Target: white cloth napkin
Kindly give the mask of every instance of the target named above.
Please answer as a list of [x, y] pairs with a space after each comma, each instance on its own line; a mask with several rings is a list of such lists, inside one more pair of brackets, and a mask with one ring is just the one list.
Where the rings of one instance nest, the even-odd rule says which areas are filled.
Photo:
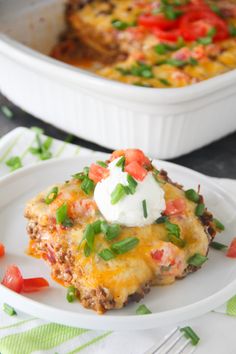
[[[27, 315], [19, 312], [17, 310], [17, 316], [10, 317], [0, 309], [0, 354], [28, 354], [32, 353], [36, 354], [74, 354], [80, 352], [84, 354], [142, 354], [154, 344], [163, 339], [163, 336], [173, 329], [173, 326], [164, 327], [152, 330], [121, 332], [87, 331], [54, 324], [38, 319], [34, 319]], [[187, 325], [192, 326], [200, 336], [201, 341], [196, 350], [197, 353], [207, 354], [211, 353], [218, 354], [224, 353], [231, 354], [235, 354], [236, 352], [234, 340], [236, 327], [236, 319], [226, 316], [228, 310], [226, 303], [215, 311], [222, 313], [210, 313], [200, 317], [187, 323], [179, 323], [180, 327]], [[0, 177], [10, 173], [12, 167], [7, 166], [6, 162], [15, 157], [18, 156], [23, 167], [39, 161], [38, 155], [32, 155], [29, 150], [29, 147], [37, 147], [34, 131], [24, 128], [18, 128], [5, 136], [0, 141]], [[92, 151], [64, 142], [53, 139], [50, 149], [53, 158], [55, 158], [92, 153]], [[236, 181], [225, 179], [216, 179], [217, 183], [236, 196]], [[236, 298], [231, 305], [231, 315], [236, 315]], [[41, 135], [42, 143], [46, 140], [45, 136]], [[222, 328], [224, 328], [224, 334], [222, 334]]]

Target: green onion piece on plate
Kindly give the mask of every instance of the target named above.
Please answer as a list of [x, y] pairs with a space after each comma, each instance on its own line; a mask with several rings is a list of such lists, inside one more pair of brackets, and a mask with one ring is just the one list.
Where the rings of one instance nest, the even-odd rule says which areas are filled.
[[125, 161], [125, 156], [122, 156], [118, 161], [116, 164], [117, 167], [121, 167], [123, 172], [124, 169]]
[[84, 192], [84, 193], [88, 195], [93, 192], [95, 186], [94, 182], [90, 179], [88, 178], [90, 177], [85, 176], [81, 184], [81, 188]]
[[191, 340], [192, 345], [196, 346], [198, 343], [200, 339], [198, 335], [193, 331], [191, 327], [187, 326], [188, 327], [184, 327], [179, 330], [184, 333], [185, 337]]
[[95, 236], [94, 229], [92, 224], [88, 224], [85, 229], [83, 235], [84, 239], [86, 239], [88, 247], [89, 247], [91, 251], [93, 248]]
[[121, 241], [115, 243], [111, 246], [111, 250], [115, 253], [118, 254], [123, 254], [133, 249], [139, 243], [139, 239], [135, 237], [129, 237]]
[[108, 165], [103, 161], [100, 161], [100, 160], [96, 162], [96, 164], [102, 167], [107, 168]]
[[45, 199], [45, 203], [49, 205], [50, 204], [55, 200], [58, 195], [58, 187], [53, 187], [47, 195]]
[[129, 175], [127, 176], [128, 186], [131, 194], [134, 194], [136, 190], [136, 188], [138, 184], [132, 176]]
[[100, 220], [95, 221], [92, 225], [93, 229], [95, 234], [99, 234], [101, 231], [101, 227], [102, 221]]
[[187, 263], [194, 266], [198, 267], [200, 266], [208, 260], [208, 258], [207, 257], [202, 255], [198, 253], [195, 254], [191, 257], [188, 259]]
[[222, 230], [222, 231], [225, 230], [225, 227], [218, 219], [214, 218], [213, 221], [217, 229]]
[[175, 237], [180, 237], [180, 229], [178, 225], [176, 224], [174, 224], [168, 221], [168, 220], [165, 222], [165, 226], [167, 230], [169, 233], [170, 234], [177, 236]]
[[68, 208], [66, 203], [65, 203], [59, 207], [56, 211], [56, 220], [57, 224], [62, 224], [68, 216], [67, 213]]
[[111, 194], [111, 204], [113, 205], [117, 203], [127, 194], [125, 189], [125, 185], [124, 187], [121, 183], [118, 183], [115, 188]]
[[108, 261], [114, 258], [115, 258], [115, 254], [109, 249], [103, 249], [102, 251], [97, 254], [105, 261]]
[[161, 224], [165, 223], [168, 219], [168, 217], [166, 216], [162, 216], [158, 218], [155, 222], [157, 224]]
[[175, 245], [180, 248], [183, 248], [186, 244], [185, 240], [182, 239], [172, 234], [168, 234], [168, 240]]
[[9, 315], [10, 316], [12, 316], [17, 315], [17, 314], [14, 308], [9, 305], [5, 303], [3, 305], [3, 311]]
[[87, 243], [87, 241], [84, 246], [84, 253], [85, 257], [89, 257], [91, 253], [91, 250]]
[[144, 218], [147, 218], [148, 216], [147, 208], [147, 204], [146, 200], [143, 200], [142, 202], [143, 214]]
[[66, 297], [68, 302], [70, 303], [74, 302], [74, 301], [76, 298], [77, 293], [77, 289], [73, 286], [69, 286], [67, 290], [67, 294]]
[[139, 315], [144, 315], [153, 313], [147, 308], [148, 307], [144, 304], [140, 305], [136, 310], [136, 314]]
[[193, 189], [188, 189], [190, 190], [186, 190], [185, 193], [186, 198], [196, 203], [198, 203], [199, 199], [199, 194]]
[[199, 203], [196, 208], [195, 211], [195, 215], [198, 216], [202, 216], [205, 210], [205, 205], [203, 203]]
[[214, 241], [210, 243], [210, 247], [211, 247], [217, 250], [223, 250], [227, 248], [228, 246], [224, 244]]
[[110, 241], [111, 240], [112, 240], [118, 237], [121, 231], [121, 229], [120, 225], [116, 224], [111, 224], [110, 226], [109, 224], [105, 233], [105, 238]]

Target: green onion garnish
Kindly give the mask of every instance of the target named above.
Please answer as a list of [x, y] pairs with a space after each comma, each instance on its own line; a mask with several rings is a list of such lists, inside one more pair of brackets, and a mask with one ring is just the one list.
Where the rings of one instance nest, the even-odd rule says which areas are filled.
[[225, 227], [218, 219], [214, 218], [213, 221], [217, 229], [222, 230], [222, 231], [225, 230]]
[[84, 253], [85, 257], [89, 257], [91, 253], [91, 250], [87, 243], [87, 241], [84, 246]]
[[74, 302], [74, 301], [76, 298], [77, 293], [77, 289], [73, 286], [69, 286], [67, 290], [67, 294], [66, 297], [68, 302], [70, 303]]
[[196, 208], [195, 211], [195, 215], [198, 216], [202, 216], [205, 210], [205, 205], [203, 203], [199, 203]]
[[147, 208], [147, 204], [146, 200], [143, 200], [142, 202], [143, 214], [144, 218], [147, 218], [148, 216]]
[[236, 28], [232, 23], [228, 25], [230, 26], [228, 28], [230, 35], [234, 37], [235, 35], [236, 37]]
[[155, 222], [156, 224], [160, 224], [165, 223], [168, 219], [168, 217], [166, 216], [162, 216], [158, 218]]
[[194, 66], [198, 65], [198, 61], [194, 58], [192, 57], [190, 57], [188, 61], [188, 64]]
[[134, 194], [136, 190], [136, 188], [138, 184], [132, 176], [129, 175], [127, 176], [128, 186], [131, 194]]
[[111, 22], [113, 27], [119, 30], [124, 30], [128, 28], [129, 27], [133, 27], [137, 24], [134, 22], [132, 22], [128, 23], [117, 19], [113, 19], [115, 20], [111, 20], [113, 21]]
[[66, 203], [65, 203], [59, 207], [56, 211], [56, 223], [59, 224], [60, 224], [66, 227], [71, 227], [73, 224], [72, 220], [68, 217], [68, 207]]
[[184, 333], [185, 337], [191, 340], [192, 345], [196, 346], [198, 343], [200, 339], [197, 334], [193, 331], [191, 327], [187, 326], [188, 327], [184, 327], [179, 330]]
[[163, 78], [159, 78], [159, 80], [162, 84], [166, 86], [170, 86], [171, 85], [169, 81]]
[[47, 195], [45, 199], [45, 203], [49, 205], [50, 204], [55, 200], [58, 195], [58, 187], [53, 187]]
[[107, 168], [108, 165], [103, 161], [97, 161], [96, 164], [102, 167]]
[[121, 167], [123, 172], [124, 170], [125, 160], [125, 156], [123, 156], [117, 161], [116, 165], [117, 167]]
[[13, 113], [10, 109], [10, 108], [5, 105], [2, 105], [1, 108], [2, 113], [9, 119], [11, 119], [13, 117]]
[[80, 173], [77, 173], [71, 176], [75, 179], [83, 180], [85, 177], [85, 176], [83, 172], [78, 172]]
[[177, 237], [180, 237], [180, 229], [178, 225], [176, 224], [174, 224], [168, 221], [168, 220], [165, 222], [165, 226], [167, 230], [169, 233], [170, 234], [171, 234]]
[[116, 224], [111, 224], [110, 226], [109, 224], [105, 234], [105, 238], [110, 241], [111, 240], [112, 240], [118, 237], [121, 231], [121, 229], [120, 225]]
[[109, 249], [103, 249], [102, 251], [97, 254], [103, 259], [103, 260], [108, 261], [114, 258], [115, 258], [115, 254]]
[[228, 246], [224, 244], [214, 241], [213, 240], [210, 244], [210, 248], [211, 247], [217, 250], [222, 250], [227, 248]]
[[22, 167], [23, 165], [20, 157], [19, 156], [16, 156], [12, 157], [6, 161], [6, 165], [9, 167], [10, 167], [11, 172], [12, 172]]
[[129, 237], [121, 241], [114, 243], [111, 247], [111, 249], [114, 253], [119, 254], [123, 254], [131, 250], [139, 243], [139, 239], [135, 237]]
[[88, 195], [93, 192], [93, 191], [95, 187], [95, 186], [94, 182], [90, 179], [88, 178], [90, 177], [85, 176], [81, 184], [81, 188], [84, 192], [84, 193]]
[[99, 234], [101, 231], [101, 225], [102, 221], [100, 220], [95, 221], [92, 225], [93, 229], [95, 234]]
[[164, 43], [160, 43], [158, 44], [154, 47], [154, 51], [155, 50], [157, 54], [163, 55], [167, 53], [168, 49]]
[[185, 193], [186, 198], [196, 203], [198, 203], [199, 199], [200, 198], [198, 193], [193, 189], [188, 189], [190, 190], [186, 190]]
[[168, 64], [172, 66], [178, 67], [182, 67], [182, 66], [186, 65], [186, 62], [178, 59], [172, 58], [166, 60], [166, 64]]
[[9, 315], [10, 316], [17, 315], [17, 314], [14, 308], [9, 305], [5, 303], [3, 305], [3, 311]]
[[208, 260], [208, 258], [207, 257], [202, 255], [198, 253], [195, 254], [191, 257], [188, 259], [187, 263], [189, 264], [197, 267], [200, 266]]
[[120, 183], [119, 182], [111, 194], [111, 204], [113, 205], [117, 203], [127, 194], [124, 186]]
[[212, 37], [208, 36], [210, 37], [205, 37], [199, 38], [198, 37], [197, 42], [204, 45], [208, 45], [212, 43]]
[[83, 235], [84, 239], [86, 239], [88, 246], [92, 251], [94, 243], [95, 236], [94, 229], [92, 224], [88, 224], [85, 229]]
[[183, 248], [186, 244], [186, 242], [182, 239], [172, 234], [168, 234], [168, 240], [175, 245], [180, 248]]
[[139, 315], [144, 315], [153, 313], [147, 308], [148, 307], [144, 304], [140, 305], [136, 310], [136, 314]]

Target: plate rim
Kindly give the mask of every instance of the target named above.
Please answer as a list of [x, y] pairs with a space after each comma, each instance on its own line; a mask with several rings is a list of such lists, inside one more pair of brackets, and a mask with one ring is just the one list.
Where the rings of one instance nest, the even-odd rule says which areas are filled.
[[[215, 293], [191, 304], [174, 309], [150, 314], [148, 316], [126, 315], [117, 316], [111, 315], [105, 315], [101, 316], [94, 312], [90, 312], [83, 314], [76, 312], [60, 309], [40, 302], [16, 293], [0, 284], [0, 299], [4, 301], [7, 297], [11, 304], [21, 311], [46, 320], [51, 321], [53, 315], [54, 320], [59, 323], [76, 327], [81, 327], [99, 330], [105, 330], [109, 329], [114, 330], [141, 330], [155, 328], [159, 326], [163, 326], [163, 321], [167, 324], [171, 324], [193, 318], [197, 317], [218, 307], [236, 293], [236, 279]], [[96, 152], [92, 154], [62, 158], [40, 162], [36, 164], [27, 166], [19, 170], [12, 174], [4, 176], [0, 178], [0, 188], [9, 182], [21, 176], [39, 171], [42, 167], [45, 168], [65, 162], [84, 160], [87, 158], [90, 160], [109, 156], [109, 154]], [[217, 191], [226, 198], [230, 204], [236, 208], [236, 203], [229, 193], [220, 186], [210, 177], [186, 167], [167, 161], [153, 159], [153, 161], [165, 165], [162, 167], [168, 169], [168, 165], [175, 169], [179, 169], [191, 176], [200, 177], [201, 181], [205, 181], [209, 184], [213, 186], [213, 192]], [[70, 325], [66, 318], [69, 314]], [[175, 320], [170, 320], [173, 316]], [[191, 312], [191, 316], [187, 315]], [[80, 324], [78, 324], [78, 316], [79, 320]]]

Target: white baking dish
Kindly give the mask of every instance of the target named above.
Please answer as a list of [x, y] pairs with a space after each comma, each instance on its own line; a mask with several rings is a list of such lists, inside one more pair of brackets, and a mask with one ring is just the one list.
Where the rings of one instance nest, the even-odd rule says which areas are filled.
[[178, 89], [150, 89], [126, 85], [101, 78], [84, 71], [59, 62], [46, 56], [49, 52], [58, 35], [62, 30], [64, 25], [63, 16], [63, 6], [64, 0], [0, 0], [0, 25], [2, 33], [0, 40], [0, 90], [13, 102], [37, 117], [56, 126], [83, 138], [113, 149], [123, 147], [140, 147], [149, 155], [161, 158], [171, 158], [191, 151], [215, 140], [235, 130], [236, 126], [236, 70], [195, 85]]

